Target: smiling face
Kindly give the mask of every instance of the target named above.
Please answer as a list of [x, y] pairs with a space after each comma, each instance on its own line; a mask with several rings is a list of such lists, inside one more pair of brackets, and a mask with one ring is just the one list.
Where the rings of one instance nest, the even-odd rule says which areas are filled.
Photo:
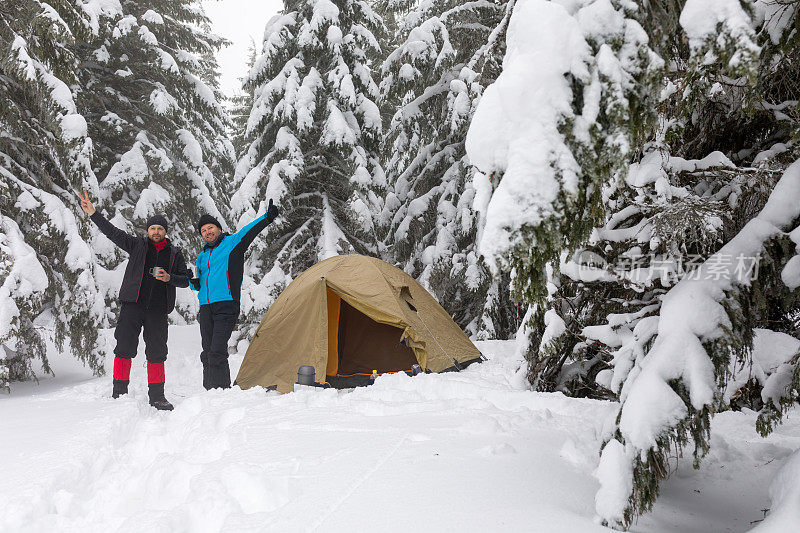
[[166, 229], [160, 225], [152, 225], [147, 229], [147, 233], [150, 240], [155, 243], [158, 243], [164, 240], [166, 235]]
[[201, 227], [201, 234], [206, 243], [211, 244], [217, 239], [221, 232], [221, 229], [213, 223], [207, 223]]

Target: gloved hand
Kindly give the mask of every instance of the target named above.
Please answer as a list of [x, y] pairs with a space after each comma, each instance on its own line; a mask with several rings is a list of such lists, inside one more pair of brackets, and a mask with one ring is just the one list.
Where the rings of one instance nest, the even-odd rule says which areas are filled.
[[278, 215], [279, 211], [278, 207], [273, 204], [273, 200], [271, 198], [269, 201], [268, 208], [266, 214], [267, 223], [271, 223]]

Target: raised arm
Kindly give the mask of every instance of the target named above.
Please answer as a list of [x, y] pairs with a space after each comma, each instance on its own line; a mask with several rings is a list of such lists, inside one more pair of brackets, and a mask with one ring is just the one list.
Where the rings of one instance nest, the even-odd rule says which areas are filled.
[[265, 215], [256, 219], [236, 233], [235, 237], [238, 241], [236, 248], [242, 251], [246, 250], [258, 234], [278, 216], [278, 208], [273, 203], [272, 199], [270, 199], [267, 211]]
[[97, 211], [88, 197], [88, 193], [84, 190], [84, 197], [80, 193], [76, 193], [81, 200], [81, 207], [83, 211], [87, 213], [92, 221], [97, 225], [101, 232], [105, 235], [115, 244], [127, 252], [130, 252], [137, 242], [137, 238], [118, 228], [110, 222]]

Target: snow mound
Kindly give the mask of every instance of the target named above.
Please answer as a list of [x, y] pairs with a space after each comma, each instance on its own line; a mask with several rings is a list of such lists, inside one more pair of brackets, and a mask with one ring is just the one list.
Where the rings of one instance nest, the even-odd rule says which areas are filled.
[[792, 531], [796, 529], [800, 523], [800, 484], [798, 480], [800, 476], [800, 450], [798, 450], [786, 462], [773, 482], [770, 488], [770, 497], [772, 504], [770, 511], [765, 520], [751, 531], [755, 533], [779, 533]]

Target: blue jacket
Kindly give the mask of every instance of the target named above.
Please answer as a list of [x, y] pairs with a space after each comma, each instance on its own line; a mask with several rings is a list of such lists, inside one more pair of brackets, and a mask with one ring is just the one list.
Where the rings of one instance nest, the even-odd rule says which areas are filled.
[[247, 249], [259, 232], [269, 224], [266, 214], [247, 225], [235, 234], [222, 233], [218, 239], [212, 244], [206, 244], [198, 256], [195, 263], [199, 271], [199, 287], [198, 297], [200, 305], [208, 304], [225, 301], [232, 301], [239, 302], [243, 276], [244, 254]]

